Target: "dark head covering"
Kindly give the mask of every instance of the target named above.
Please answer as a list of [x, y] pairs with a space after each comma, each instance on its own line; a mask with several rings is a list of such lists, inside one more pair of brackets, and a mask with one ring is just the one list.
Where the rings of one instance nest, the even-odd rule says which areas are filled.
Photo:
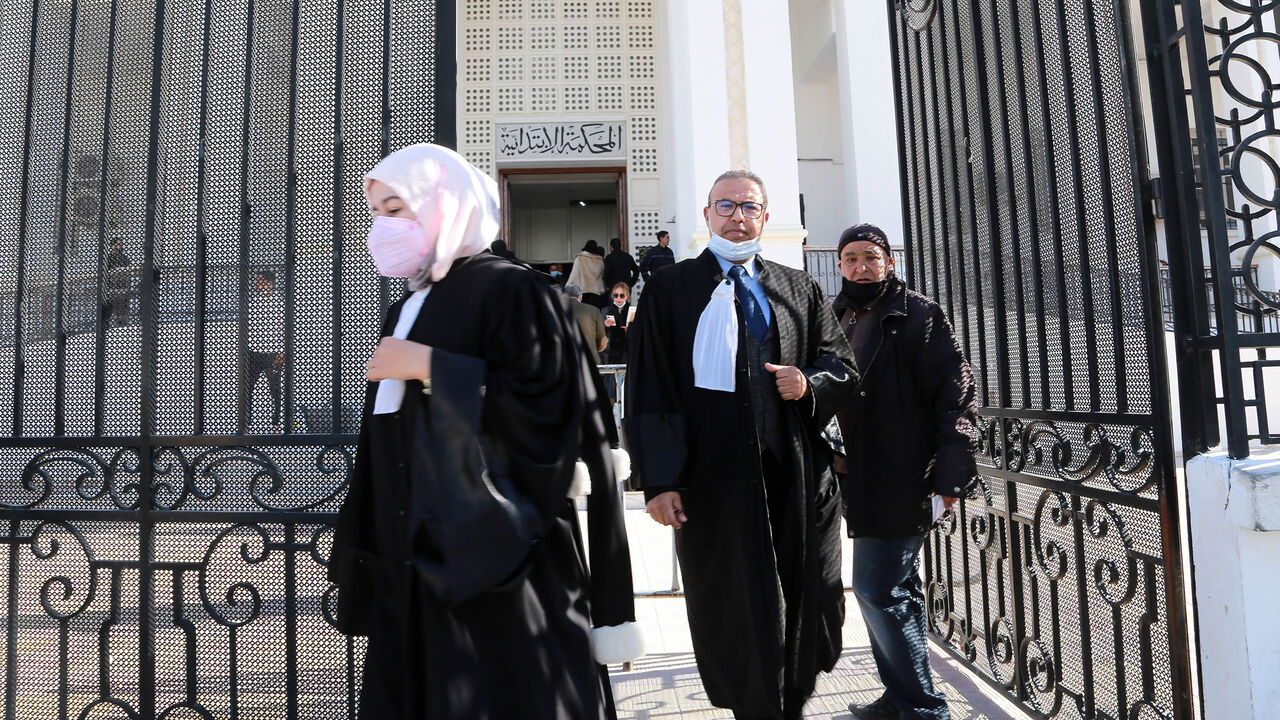
[[885, 232], [877, 226], [869, 223], [861, 223], [850, 227], [843, 232], [839, 240], [837, 250], [838, 255], [847, 244], [856, 241], [867, 241], [872, 242], [881, 247], [888, 256], [892, 257], [892, 250]]
[[582, 249], [581, 252], [588, 252], [602, 254], [602, 249], [594, 239], [588, 240]]

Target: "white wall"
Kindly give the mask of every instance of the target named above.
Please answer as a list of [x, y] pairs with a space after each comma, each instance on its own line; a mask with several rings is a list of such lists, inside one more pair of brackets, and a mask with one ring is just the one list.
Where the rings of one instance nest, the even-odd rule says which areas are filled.
[[836, 13], [837, 53], [841, 90], [846, 187], [854, 199], [845, 217], [845, 226], [860, 222], [871, 222], [881, 227], [895, 246], [903, 245], [902, 206], [897, 137], [894, 83], [889, 41], [889, 24], [887, 3], [862, 0], [837, 0], [834, 5]]
[[1194, 569], [1204, 707], [1206, 719], [1275, 720], [1280, 703], [1280, 627], [1275, 598], [1280, 596], [1280, 575], [1273, 570], [1280, 555], [1280, 452], [1256, 453], [1245, 461], [1233, 461], [1222, 452], [1198, 456], [1187, 464], [1187, 488], [1191, 531], [1194, 544]]

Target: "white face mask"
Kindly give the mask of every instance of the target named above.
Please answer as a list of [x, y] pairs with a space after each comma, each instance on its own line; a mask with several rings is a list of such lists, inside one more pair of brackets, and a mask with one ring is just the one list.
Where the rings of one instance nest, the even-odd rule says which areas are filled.
[[737, 263], [747, 261], [759, 253], [761, 248], [759, 238], [736, 243], [711, 232], [711, 239], [708, 246], [716, 255], [732, 263]]

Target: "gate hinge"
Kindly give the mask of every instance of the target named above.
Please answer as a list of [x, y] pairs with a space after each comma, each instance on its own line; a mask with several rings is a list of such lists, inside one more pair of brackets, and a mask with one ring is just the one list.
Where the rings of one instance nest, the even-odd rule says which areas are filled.
[[1146, 192], [1147, 198], [1152, 204], [1155, 219], [1165, 219], [1165, 207], [1163, 199], [1162, 184], [1161, 178], [1157, 177], [1152, 177], [1146, 184]]

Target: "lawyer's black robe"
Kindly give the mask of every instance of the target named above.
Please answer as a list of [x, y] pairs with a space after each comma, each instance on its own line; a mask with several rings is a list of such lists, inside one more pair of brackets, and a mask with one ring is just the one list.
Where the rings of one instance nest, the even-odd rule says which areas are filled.
[[[736, 391], [713, 391], [694, 387], [692, 352], [698, 321], [723, 273], [715, 257], [708, 251], [651, 276], [631, 325], [627, 393], [627, 425], [634, 475], [649, 498], [665, 490], [679, 490], [688, 521], [676, 534], [691, 634], [702, 682], [712, 704], [750, 715], [781, 717], [785, 692], [805, 698], [812, 693], [818, 671], [829, 671], [839, 657], [844, 610], [839, 531], [840, 499], [831, 466], [832, 454], [818, 434], [838, 409], [850, 402], [858, 383], [852, 354], [822, 291], [806, 273], [767, 261], [757, 261], [758, 278], [767, 295], [780, 340], [780, 363], [799, 367], [808, 379], [811, 396], [783, 404], [792, 475], [787, 518], [774, 518], [781, 536], [772, 536], [757, 434], [745, 366], [745, 325], [740, 312]], [[783, 598], [778, 562], [792, 563], [798, 582]]]
[[[339, 585], [338, 624], [345, 631], [370, 636], [359, 709], [361, 717], [415, 720], [424, 718], [590, 720], [613, 716], [607, 676], [591, 657], [590, 628], [634, 620], [626, 546], [595, 375], [563, 297], [531, 270], [484, 253], [456, 262], [446, 277], [432, 288], [407, 339], [433, 346], [432, 395], [424, 395], [421, 382], [408, 381], [402, 409], [393, 414], [371, 415], [376, 384], [369, 384], [355, 470], [336, 528], [329, 577]], [[495, 526], [467, 527], [444, 499], [463, 475], [476, 478], [480, 446], [485, 449], [485, 478], [505, 478], [505, 495], [520, 507], [536, 538], [519, 548]], [[615, 582], [589, 584], [575, 510], [566, 495], [578, 456], [588, 463], [595, 483], [590, 501], [619, 514], [615, 531], [607, 532], [612, 523], [591, 524], [592, 557], [612, 551]], [[512, 555], [524, 560], [496, 588], [460, 602], [443, 600], [432, 579], [461, 587]], [[439, 565], [445, 538], [474, 541], [449, 551], [452, 564]], [[382, 333], [389, 336], [404, 300], [391, 306]]]

